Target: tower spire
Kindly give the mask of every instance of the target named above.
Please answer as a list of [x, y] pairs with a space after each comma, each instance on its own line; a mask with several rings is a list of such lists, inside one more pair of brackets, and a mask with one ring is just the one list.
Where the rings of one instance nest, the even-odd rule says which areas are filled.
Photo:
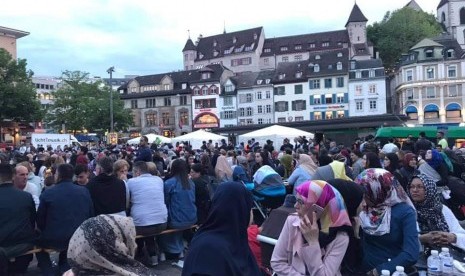
[[223, 34], [226, 34], [226, 30], [225, 21], [224, 19], [224, 29]]

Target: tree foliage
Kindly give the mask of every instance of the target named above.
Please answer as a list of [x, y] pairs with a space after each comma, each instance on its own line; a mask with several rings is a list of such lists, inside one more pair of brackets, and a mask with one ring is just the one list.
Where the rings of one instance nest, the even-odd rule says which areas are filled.
[[26, 70], [27, 61], [23, 59], [14, 60], [10, 54], [5, 50], [0, 47], [0, 122], [4, 120], [11, 120], [19, 122], [33, 122], [42, 120], [43, 114], [39, 100], [37, 99], [35, 86], [32, 81], [33, 72]]
[[[54, 93], [55, 101], [47, 113], [46, 119], [48, 124], [57, 130], [61, 129], [64, 123], [67, 130], [76, 132], [85, 129], [91, 132], [105, 131], [110, 129], [110, 87], [106, 85], [101, 81], [90, 81], [88, 73], [77, 71], [64, 71], [61, 78], [62, 86]], [[132, 116], [129, 109], [124, 109], [124, 104], [117, 93], [113, 91], [113, 107], [114, 127], [115, 131], [124, 130], [132, 123]]]
[[442, 28], [433, 15], [422, 11], [417, 11], [407, 7], [392, 12], [387, 12], [381, 22], [377, 22], [367, 27], [367, 34], [368, 38], [374, 45], [376, 50], [378, 51], [386, 69], [392, 71], [395, 67], [397, 62], [403, 53], [407, 53], [410, 48], [423, 39], [429, 37], [433, 37], [437, 35], [441, 32]]

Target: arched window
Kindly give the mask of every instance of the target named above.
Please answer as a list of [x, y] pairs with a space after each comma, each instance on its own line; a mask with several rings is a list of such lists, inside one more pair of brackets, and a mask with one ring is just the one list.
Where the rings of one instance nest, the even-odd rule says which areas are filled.
[[433, 104], [429, 104], [424, 107], [424, 119], [435, 119], [439, 118], [439, 108], [437, 105]]
[[405, 111], [406, 114], [410, 121], [411, 120], [417, 120], [418, 118], [418, 111], [416, 107], [412, 105], [411, 105], [407, 107]]
[[442, 12], [441, 17], [441, 23], [444, 23], [446, 20], [445, 14], [446, 13]]
[[209, 94], [213, 95], [218, 94], [218, 89], [215, 85], [211, 85], [209, 91], [210, 89], [210, 93]]
[[208, 95], [208, 87], [207, 86], [203, 86], [202, 88], [201, 95]]
[[463, 25], [465, 24], [465, 7], [462, 7], [460, 10], [460, 24]]
[[200, 91], [200, 89], [197, 85], [193, 90], [193, 94], [196, 96], [197, 95], [199, 95]]
[[461, 107], [459, 104], [455, 103], [451, 103], [446, 106], [446, 118], [461, 118], [462, 116], [461, 111]]

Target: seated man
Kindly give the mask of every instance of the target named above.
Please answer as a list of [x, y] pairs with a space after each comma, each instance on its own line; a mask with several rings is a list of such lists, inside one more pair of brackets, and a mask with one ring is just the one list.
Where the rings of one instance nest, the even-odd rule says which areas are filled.
[[[14, 187], [12, 182], [13, 174], [13, 170], [11, 166], [7, 164], [0, 164], [0, 210], [2, 210], [0, 217], [0, 275], [10, 275], [7, 273], [24, 273], [27, 269], [29, 263], [32, 259], [32, 255], [18, 257], [33, 248], [33, 243], [36, 237], [34, 230], [36, 214], [35, 205], [31, 195]], [[17, 257], [14, 265], [8, 264], [8, 259]], [[12, 271], [12, 267], [16, 267], [16, 271]]]
[[[76, 185], [72, 182], [74, 170], [71, 164], [60, 164], [57, 169], [57, 180], [54, 187], [46, 190], [40, 195], [40, 204], [37, 213], [37, 227], [41, 230], [39, 242], [39, 247], [50, 248], [60, 251], [59, 262], [59, 268], [61, 273], [69, 269], [66, 256], [69, 241], [75, 230], [80, 226], [82, 222], [94, 215], [93, 204], [88, 190], [84, 187]], [[48, 252], [41, 252], [36, 254], [43, 275], [55, 275]]]
[[166, 229], [168, 216], [164, 195], [164, 186], [163, 181], [160, 177], [151, 175], [146, 162], [142, 161], [136, 161], [133, 166], [133, 171], [134, 177], [128, 180], [127, 184], [130, 195], [131, 209], [130, 214], [134, 220], [137, 235], [144, 235], [149, 237], [137, 239], [138, 249], [137, 258], [142, 258], [144, 245], [148, 253], [150, 258], [147, 263], [152, 266], [158, 264], [157, 249], [153, 235], [157, 234]]
[[14, 172], [13, 183], [15, 187], [32, 195], [33, 199], [35, 203], [35, 207], [37, 208], [39, 204], [39, 198], [40, 192], [39, 187], [34, 184], [30, 182], [28, 182], [28, 175], [29, 171], [28, 171], [27, 167], [20, 165], [16, 165], [15, 169], [14, 167]]
[[106, 214], [116, 214], [126, 216], [126, 186], [123, 180], [117, 178], [117, 176], [113, 174], [113, 162], [111, 158], [105, 156], [98, 159], [96, 169], [96, 177], [92, 178], [86, 186], [90, 193], [94, 205], [95, 215]]

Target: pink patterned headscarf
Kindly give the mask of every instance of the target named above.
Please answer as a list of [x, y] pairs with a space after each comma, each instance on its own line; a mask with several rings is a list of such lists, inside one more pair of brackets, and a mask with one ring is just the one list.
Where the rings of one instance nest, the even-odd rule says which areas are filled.
[[304, 199], [305, 204], [309, 204], [311, 205], [316, 204], [324, 209], [323, 213], [320, 219], [321, 231], [325, 233], [329, 233], [329, 228], [344, 226], [352, 226], [348, 214], [347, 209], [342, 196], [335, 188], [326, 182], [321, 180], [316, 180], [314, 181], [307, 181], [296, 188], [296, 192]]
[[358, 184], [362, 185], [366, 190], [364, 197], [366, 205], [360, 213], [359, 216], [362, 228], [367, 234], [379, 236], [390, 233], [391, 207], [397, 204], [405, 202], [413, 208], [414, 207], [403, 188], [391, 173], [385, 169], [377, 168], [371, 168], [362, 172], [355, 181]]

